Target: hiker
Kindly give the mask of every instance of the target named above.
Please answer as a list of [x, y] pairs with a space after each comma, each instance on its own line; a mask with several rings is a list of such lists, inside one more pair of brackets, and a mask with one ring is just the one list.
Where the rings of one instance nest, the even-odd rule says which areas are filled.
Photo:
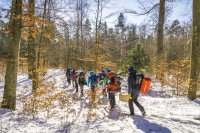
[[68, 82], [68, 86], [71, 85], [71, 79], [72, 73], [71, 75], [71, 70], [68, 68], [66, 72], [67, 82]]
[[94, 106], [96, 106], [94, 104], [96, 103], [94, 103], [96, 94], [94, 93], [96, 93], [96, 89], [98, 86], [98, 78], [99, 78], [94, 72], [90, 77], [90, 81], [91, 81], [90, 85], [91, 91], [91, 105]]
[[91, 75], [95, 74], [94, 73], [92, 70], [88, 75], [87, 86], [90, 87], [91, 87]]
[[80, 72], [78, 80], [78, 83], [80, 87], [81, 91], [81, 97], [83, 97], [83, 93], [84, 85], [87, 85], [85, 77], [85, 73], [84, 72]]
[[107, 83], [106, 86], [104, 82], [106, 82], [104, 80], [107, 76], [106, 72], [103, 70], [99, 73], [99, 82], [100, 80], [99, 85], [100, 85], [102, 90], [102, 94], [105, 95], [106, 93], [106, 87]]
[[135, 67], [129, 67], [128, 72], [129, 72], [128, 83], [128, 89], [129, 99], [128, 103], [130, 111], [130, 114], [133, 115], [134, 115], [134, 110], [133, 101], [134, 103], [137, 107], [138, 107], [142, 114], [144, 116], [146, 113], [143, 106], [138, 102], [138, 98], [140, 91], [142, 81], [144, 77], [144, 75], [143, 74], [137, 75], [137, 71], [133, 68]]
[[77, 76], [76, 71], [74, 69], [72, 72], [72, 78], [71, 76], [73, 87], [77, 88], [76, 89], [77, 94], [78, 92], [78, 87], [77, 78], [76, 80]]
[[115, 93], [119, 90], [120, 86], [119, 82], [120, 81], [116, 80], [116, 74], [113, 72], [109, 72], [108, 74], [108, 78], [110, 81], [107, 86], [107, 88], [109, 99], [111, 109], [113, 109], [114, 108], [116, 104], [115, 97]]
[[99, 73], [100, 79], [100, 80], [104, 80], [104, 79], [106, 76], [107, 75], [105, 71], [103, 70]]
[[103, 90], [102, 91], [103, 95], [107, 97], [106, 87], [108, 83], [108, 76], [107, 76], [109, 72], [112, 72], [110, 71], [112, 70], [108, 69], [105, 77], [103, 81]]
[[103, 88], [102, 92], [103, 96], [106, 96], [107, 98], [106, 87], [108, 83], [108, 79], [107, 75], [106, 75], [103, 81]]

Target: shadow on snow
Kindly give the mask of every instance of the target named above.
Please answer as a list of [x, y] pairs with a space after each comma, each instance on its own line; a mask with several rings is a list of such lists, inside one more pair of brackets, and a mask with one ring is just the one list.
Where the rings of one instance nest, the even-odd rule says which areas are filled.
[[137, 128], [145, 132], [146, 133], [151, 133], [153, 132], [160, 133], [158, 132], [163, 133], [171, 133], [171, 131], [167, 128], [163, 126], [156, 123], [151, 122], [145, 119], [145, 117], [141, 116], [133, 116], [132, 119], [133, 119], [133, 123], [135, 124]]

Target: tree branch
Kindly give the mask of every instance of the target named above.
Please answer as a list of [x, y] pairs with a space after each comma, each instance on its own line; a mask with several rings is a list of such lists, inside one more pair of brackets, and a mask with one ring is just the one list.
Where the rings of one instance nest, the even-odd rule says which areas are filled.
[[152, 7], [152, 8], [147, 11], [143, 13], [139, 13], [136, 11], [128, 9], [125, 9], [121, 12], [123, 13], [127, 13], [139, 15], [144, 15], [148, 14], [155, 8], [161, 4], [158, 3], [156, 4]]

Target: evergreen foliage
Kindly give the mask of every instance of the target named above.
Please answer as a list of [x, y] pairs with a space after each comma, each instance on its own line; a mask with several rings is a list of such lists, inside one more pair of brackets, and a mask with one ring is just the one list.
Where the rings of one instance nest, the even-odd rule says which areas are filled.
[[143, 46], [139, 43], [140, 44], [136, 44], [138, 45], [132, 50], [131, 51], [128, 58], [127, 63], [128, 65], [133, 66], [137, 69], [139, 69], [144, 68], [150, 64], [150, 57], [149, 55]]

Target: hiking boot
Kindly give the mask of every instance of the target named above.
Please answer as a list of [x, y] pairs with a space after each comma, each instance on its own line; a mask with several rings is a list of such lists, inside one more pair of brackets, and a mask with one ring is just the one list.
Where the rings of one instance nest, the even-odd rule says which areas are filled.
[[135, 115], [134, 112], [131, 112], [130, 115]]
[[146, 112], [144, 110], [142, 113], [142, 116], [145, 116], [146, 114]]
[[111, 107], [111, 109], [115, 108], [115, 106], [114, 105], [109, 107]]
[[115, 107], [111, 107], [110, 110], [113, 111], [115, 110]]

